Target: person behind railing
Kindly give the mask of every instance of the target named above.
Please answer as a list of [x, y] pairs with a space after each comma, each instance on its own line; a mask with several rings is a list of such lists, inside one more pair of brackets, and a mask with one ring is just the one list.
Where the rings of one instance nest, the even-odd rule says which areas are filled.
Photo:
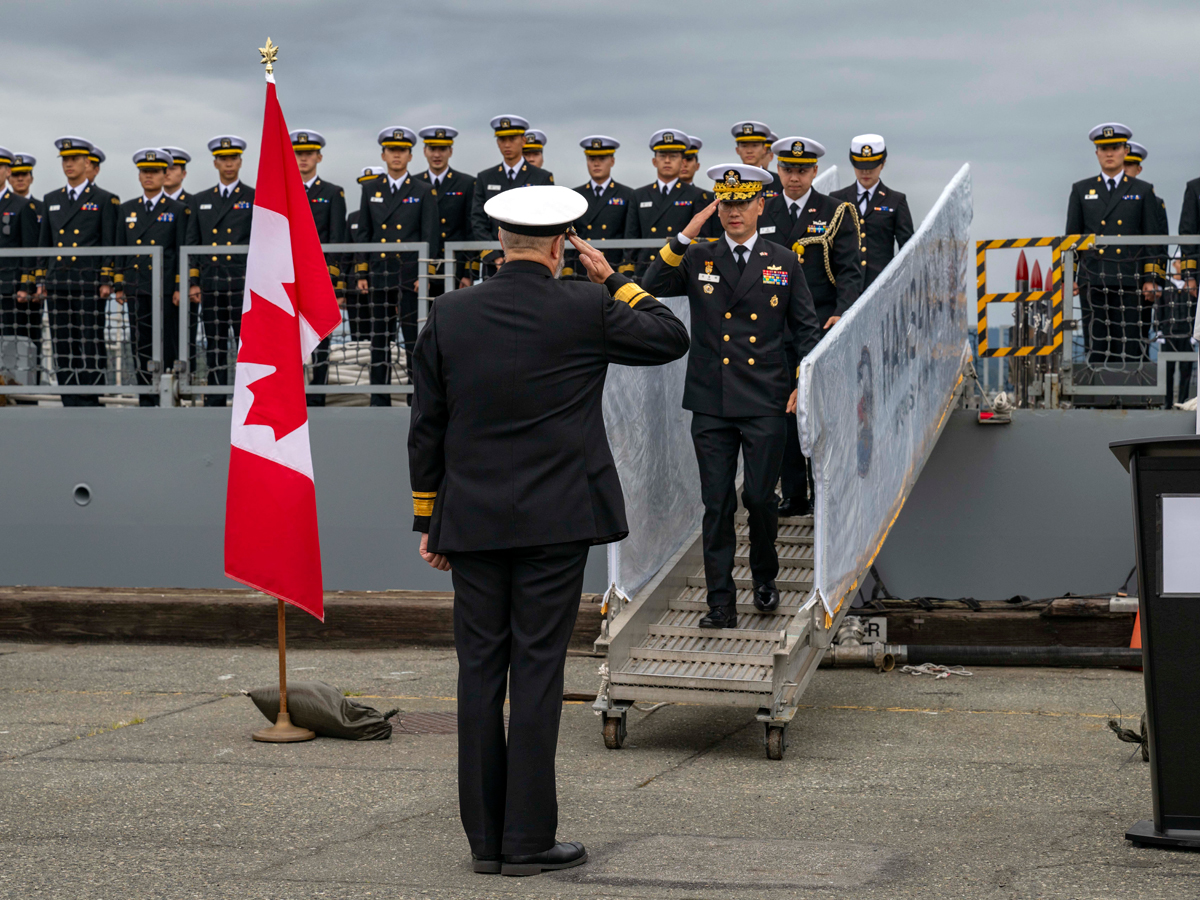
[[544, 148], [548, 140], [546, 134], [538, 129], [528, 129], [525, 134], [522, 150], [523, 157], [527, 163], [545, 172], [550, 178], [553, 184], [553, 173], [544, 168]]
[[[345, 306], [350, 334], [353, 341], [361, 342], [370, 340], [370, 324], [369, 293], [358, 290], [358, 279], [355, 273], [356, 261], [354, 254], [346, 254], [342, 260], [342, 268], [344, 272], [351, 273], [348, 278]], [[346, 223], [347, 243], [359, 243], [358, 235], [360, 211], [355, 205], [347, 214]], [[361, 185], [385, 173], [385, 166], [367, 166], [362, 168], [356, 180], [361, 190]]]
[[[229, 384], [229, 366], [236, 360], [245, 282], [246, 254], [219, 254], [198, 256], [198, 267], [189, 271], [189, 278], [198, 279], [199, 291], [189, 290], [191, 302], [200, 302], [206, 344], [207, 382], [209, 386]], [[240, 181], [240, 170], [246, 141], [234, 135], [217, 135], [207, 145], [219, 178], [218, 185], [192, 195], [189, 243], [215, 246], [248, 244], [250, 239], [255, 188]], [[204, 406], [227, 406], [227, 394], [205, 394]]]
[[[35, 288], [33, 272], [36, 264], [35, 257], [28, 257], [22, 271], [26, 278], [26, 299], [24, 303], [18, 302], [14, 318], [14, 335], [30, 339], [31, 356], [30, 365], [33, 384], [41, 383], [42, 367], [42, 301]], [[35, 222], [32, 241], [24, 246], [37, 247], [44, 207], [43, 201], [32, 193], [36, 156], [19, 150], [13, 157], [8, 183], [12, 191], [29, 202], [33, 208]], [[36, 401], [16, 397], [14, 402], [36, 404]]]
[[[291, 132], [289, 136], [314, 219], [319, 240], [323, 243], [342, 243], [346, 241], [346, 207], [345, 192], [341, 186], [323, 180], [317, 172], [326, 140], [319, 132], [309, 129], [299, 129]], [[329, 356], [332, 336], [326, 336], [313, 352], [310, 385], [324, 385], [328, 384]], [[339, 304], [345, 305], [345, 279], [339, 254], [326, 254], [326, 264]], [[324, 407], [327, 400], [324, 393], [308, 393], [305, 398], [309, 407]]]
[[[605, 135], [588, 135], [579, 142], [584, 151], [589, 180], [574, 189], [588, 201], [587, 212], [574, 223], [575, 230], [586, 240], [624, 239], [628, 212], [633, 203], [634, 189], [614, 181], [611, 175], [615, 162], [615, 153], [621, 144], [616, 139]], [[634, 269], [627, 250], [604, 249], [605, 258], [614, 269], [624, 274], [630, 274]], [[568, 249], [563, 272], [563, 277], [586, 277], [586, 273], [578, 270], [578, 254]]]
[[[781, 139], [771, 146], [777, 160], [782, 193], [766, 201], [758, 232], [761, 237], [794, 251], [799, 257], [822, 329], [827, 332], [859, 297], [863, 288], [863, 268], [859, 260], [861, 239], [857, 209], [852, 201], [838, 201], [811, 187], [819, 169], [819, 161], [826, 152], [822, 144], [808, 137], [794, 136]], [[810, 497], [815, 495], [810, 464], [801, 451], [796, 421], [792, 418], [788, 423], [787, 444], [781, 474], [782, 497], [778, 514], [785, 516], [808, 515], [812, 510]], [[788, 368], [795, 369], [799, 364], [789, 349]]]
[[[1183, 277], [1182, 260], [1177, 256], [1171, 260], [1170, 276], [1154, 304], [1154, 326], [1159, 352], [1187, 353], [1195, 357], [1197, 344], [1193, 336], [1196, 323], [1196, 300]], [[1195, 362], [1190, 358], [1177, 363], [1173, 360], [1166, 360], [1166, 393], [1163, 407], [1170, 410], [1176, 402], [1182, 403], [1191, 396], [1191, 383]], [[1177, 369], [1179, 373], [1178, 393], [1173, 386]]]
[[735, 150], [743, 164], [758, 167], [771, 173], [771, 181], [764, 184], [762, 192], [763, 199], [767, 201], [776, 196], [783, 190], [779, 173], [770, 171], [769, 164], [773, 157], [772, 144], [778, 139], [774, 132], [764, 123], [752, 120], [744, 120], [734, 124], [730, 130], [735, 142]]
[[[1093, 364], [1140, 363], [1148, 358], [1148, 336], [1143, 314], [1146, 306], [1154, 303], [1160, 283], [1165, 279], [1165, 248], [1146, 246], [1118, 246], [1080, 252], [1076, 289], [1080, 297], [1088, 361]], [[1066, 234], [1129, 235], [1151, 235], [1164, 232], [1161, 205], [1150, 184], [1126, 174], [1124, 167], [1132, 131], [1121, 123], [1109, 122], [1095, 126], [1089, 134], [1102, 173], [1075, 183], [1070, 192], [1066, 222]]]
[[[87, 177], [93, 144], [76, 136], [62, 136], [55, 141], [68, 185], [44, 195], [45, 211], [39, 233], [39, 246], [53, 254], [40, 257], [34, 272], [38, 295], [47, 298], [57, 382], [61, 386], [105, 385], [107, 374], [107, 350], [104, 339], [105, 309], [112, 285], [113, 259], [106, 256], [67, 256], [70, 247], [112, 247], [115, 243], [119, 198], [91, 183]], [[63, 393], [63, 406], [100, 406], [99, 395]]]
[[[417, 135], [412, 129], [397, 124], [381, 130], [377, 137], [387, 172], [362, 184], [357, 240], [365, 245], [411, 242], [428, 242], [430, 258], [439, 258], [441, 251], [440, 226], [437, 199], [430, 184], [409, 174], [408, 167]], [[359, 255], [355, 268], [359, 292], [369, 292], [371, 348], [370, 384], [379, 385], [391, 384], [391, 361], [390, 342], [396, 338], [397, 313], [405, 354], [405, 364], [411, 381], [411, 356], [417, 336], [418, 253], [408, 252], [404, 254], [368, 251]], [[371, 406], [391, 406], [391, 396], [385, 393], [371, 393]]]
[[[754, 607], [769, 612], [779, 607], [777, 538], [778, 510], [775, 487], [780, 475], [789, 427], [795, 429], [797, 371], [789, 360], [801, 360], [817, 344], [822, 332], [801, 264], [795, 252], [758, 236], [757, 227], [765, 205], [761, 195], [771, 173], [757, 167], [729, 164], [709, 168], [717, 199], [702, 210], [663, 248], [642, 281], [651, 294], [669, 296], [687, 293], [690, 305], [692, 338], [682, 404], [692, 412], [691, 431], [699, 468], [704, 512], [702, 530], [708, 613], [699, 621], [702, 628], [735, 628], [738, 620], [734, 576], [737, 460], [740, 451], [744, 465], [743, 500], [748, 516]], [[696, 242], [713, 212], [719, 213], [725, 234], [714, 242]]]
[[[1183, 235], [1200, 235], [1200, 178], [1195, 178], [1186, 183], [1179, 220], [1178, 234]], [[1197, 270], [1200, 259], [1200, 244], [1187, 244], [1180, 247], [1181, 257], [1181, 275], [1185, 282], [1185, 286], [1195, 300], [1197, 296]]]
[[[187, 240], [191, 210], [187, 204], [166, 197], [164, 186], [166, 172], [172, 161], [172, 152], [165, 148], [143, 148], [132, 156], [144, 195], [120, 204], [116, 246], [133, 247], [160, 246], [163, 250], [161, 269], [155, 269], [149, 256], [115, 256], [114, 296], [118, 303], [127, 305], [136, 381], [140, 386], [153, 383], [150, 370], [153, 348], [153, 287], [156, 280], [160, 288], [160, 318], [162, 346], [162, 372], [170, 372], [179, 357], [179, 320], [180, 304], [179, 249]], [[139, 406], [158, 406], [160, 398], [155, 394], [143, 393], [139, 395]]]
[[[1149, 186], [1154, 193], [1154, 185], [1143, 178], [1144, 162], [1149, 152], [1143, 144], [1130, 140], [1123, 165], [1125, 173], [1131, 178], [1144, 180]], [[1161, 292], [1166, 281], [1160, 279], [1155, 285], [1153, 299], [1145, 298], [1141, 310], [1141, 328], [1143, 335], [1148, 337], [1155, 318], [1155, 308], [1161, 298]], [[1171, 233], [1165, 203], [1161, 197], [1155, 194], [1154, 211], [1157, 219], [1152, 234], [1167, 235]], [[1166, 248], [1161, 248], [1164, 253]]]
[[[523, 157], [524, 139], [530, 123], [524, 117], [509, 114], [495, 117], [489, 121], [502, 159], [499, 165], [487, 168], [477, 174], [471, 210], [471, 223], [473, 239], [477, 241], [496, 241], [498, 237], [498, 225], [487, 216], [484, 207], [488, 200], [508, 190], [531, 185], [553, 185], [553, 178], [549, 173], [526, 162]], [[481, 268], [478, 274], [482, 278], [491, 276], [503, 261], [503, 256], [494, 251], [485, 250], [480, 253]]]
[[[0, 256], [0, 337], [21, 337], [40, 342], [40, 320], [36, 335], [31, 331], [30, 302], [34, 289], [29, 283], [34, 264], [31, 258]], [[0, 249], [36, 248], [38, 241], [38, 223], [35, 205], [19, 193], [8, 183], [15, 154], [7, 148], [0, 147]]]
[[[437, 198], [441, 229], [442, 243], [473, 240], [470, 216], [475, 187], [475, 178], [450, 167], [449, 163], [453, 153], [453, 142], [458, 133], [457, 129], [442, 124], [424, 127], [417, 133], [423, 142], [423, 152], [429, 168], [417, 177], [429, 184]], [[456, 256], [457, 287], [468, 287], [479, 270], [478, 254], [465, 254], [460, 251]], [[430, 264], [428, 295], [431, 299], [441, 295], [446, 290], [443, 264]]]
[[851, 141], [849, 156], [856, 178], [856, 183], [830, 193], [835, 200], [853, 203], [858, 211], [862, 236], [859, 263], [864, 272], [863, 290], [868, 288], [914, 233], [913, 221], [905, 195], [883, 184], [880, 177], [887, 161], [887, 147], [882, 135], [872, 133], [855, 136]]
[[191, 161], [191, 156], [187, 151], [177, 147], [166, 146], [162, 148], [172, 154], [172, 162], [167, 171], [163, 187], [165, 193], [168, 198], [189, 204], [192, 195], [184, 189], [183, 184], [187, 174], [187, 166]]

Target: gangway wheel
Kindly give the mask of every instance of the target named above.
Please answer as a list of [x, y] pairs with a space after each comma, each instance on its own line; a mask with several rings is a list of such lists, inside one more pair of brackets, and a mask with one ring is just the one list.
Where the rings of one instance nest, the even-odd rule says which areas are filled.
[[606, 748], [612, 750], [620, 749], [623, 745], [627, 735], [626, 722], [625, 716], [615, 716], [604, 719], [603, 736]]
[[766, 756], [772, 760], [782, 760], [787, 746], [786, 733], [786, 725], [780, 725], [766, 724]]

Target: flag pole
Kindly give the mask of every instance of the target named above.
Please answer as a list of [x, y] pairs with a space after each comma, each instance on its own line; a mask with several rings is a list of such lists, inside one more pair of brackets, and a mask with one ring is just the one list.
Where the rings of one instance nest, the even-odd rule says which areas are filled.
[[286, 624], [285, 620], [286, 606], [282, 599], [277, 599], [279, 677], [280, 701], [276, 724], [270, 727], [253, 733], [253, 740], [276, 743], [299, 742], [315, 739], [315, 732], [292, 724], [287, 708], [286, 655]]

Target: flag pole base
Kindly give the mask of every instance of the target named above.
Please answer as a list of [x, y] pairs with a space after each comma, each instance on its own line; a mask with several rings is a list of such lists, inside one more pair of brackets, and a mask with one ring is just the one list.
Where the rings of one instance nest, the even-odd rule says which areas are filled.
[[278, 743], [303, 742], [314, 739], [316, 735], [313, 731], [292, 724], [288, 712], [280, 712], [274, 726], [254, 732], [252, 736], [255, 741]]

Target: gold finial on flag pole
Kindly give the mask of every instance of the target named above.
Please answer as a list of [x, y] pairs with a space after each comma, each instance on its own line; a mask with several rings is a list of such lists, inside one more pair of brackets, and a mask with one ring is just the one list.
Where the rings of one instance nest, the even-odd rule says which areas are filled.
[[273, 74], [273, 65], [276, 60], [279, 49], [278, 45], [274, 45], [269, 36], [264, 47], [258, 48], [262, 58], [260, 62], [266, 66], [265, 72], [269, 75]]

